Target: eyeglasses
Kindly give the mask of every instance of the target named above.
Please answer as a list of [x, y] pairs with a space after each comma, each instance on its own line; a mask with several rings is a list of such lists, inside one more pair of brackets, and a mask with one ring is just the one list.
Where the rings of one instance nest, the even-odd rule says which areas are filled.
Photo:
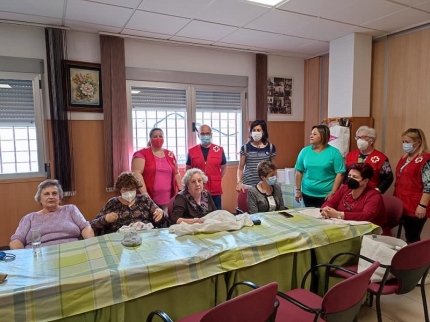
[[355, 136], [355, 140], [359, 140], [360, 139], [368, 141], [368, 140], [372, 139], [372, 137], [366, 136]]

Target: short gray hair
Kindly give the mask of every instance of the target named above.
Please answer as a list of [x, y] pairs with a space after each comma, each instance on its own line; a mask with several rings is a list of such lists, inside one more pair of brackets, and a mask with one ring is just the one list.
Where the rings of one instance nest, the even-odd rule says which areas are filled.
[[40, 183], [38, 186], [36, 194], [34, 198], [36, 202], [40, 203], [41, 201], [41, 194], [43, 190], [51, 186], [57, 187], [59, 194], [60, 201], [62, 198], [63, 200], [63, 190], [61, 186], [58, 181], [58, 180], [49, 179]]
[[203, 180], [204, 184], [206, 184], [208, 180], [208, 178], [203, 171], [197, 168], [192, 168], [188, 170], [187, 170], [182, 179], [182, 183], [185, 188], [187, 188], [188, 181], [192, 178], [191, 177], [197, 173], [200, 174]]
[[363, 131], [368, 133], [368, 136], [374, 139], [375, 142], [377, 138], [376, 130], [367, 126], [361, 126], [357, 129], [356, 134], [356, 136], [359, 136], [359, 132], [361, 132]]

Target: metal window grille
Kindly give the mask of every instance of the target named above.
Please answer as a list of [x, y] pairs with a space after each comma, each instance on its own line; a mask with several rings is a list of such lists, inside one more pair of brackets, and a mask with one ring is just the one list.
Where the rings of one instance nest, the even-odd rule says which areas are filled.
[[11, 79], [0, 79], [0, 174], [6, 174], [35, 172], [39, 172], [38, 151], [34, 110], [33, 81], [29, 80]]

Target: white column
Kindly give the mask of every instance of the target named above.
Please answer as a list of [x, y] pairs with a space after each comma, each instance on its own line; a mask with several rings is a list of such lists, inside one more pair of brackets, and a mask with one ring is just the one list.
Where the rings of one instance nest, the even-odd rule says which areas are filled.
[[372, 36], [355, 33], [334, 40], [330, 42], [329, 65], [329, 82], [328, 105], [328, 117], [348, 117], [352, 116], [359, 117], [366, 117], [370, 116], [370, 93], [372, 46]]

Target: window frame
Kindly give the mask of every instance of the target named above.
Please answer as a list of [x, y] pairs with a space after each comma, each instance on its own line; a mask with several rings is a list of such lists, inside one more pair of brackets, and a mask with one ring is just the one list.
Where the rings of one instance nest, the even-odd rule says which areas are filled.
[[[238, 153], [240, 152], [240, 147], [246, 139], [246, 135], [247, 131], [245, 126], [246, 122], [247, 100], [247, 87], [237, 86], [210, 85], [173, 83], [163, 82], [155, 82], [140, 80], [126, 80], [128, 114], [129, 136], [129, 151], [130, 157], [134, 152], [133, 131], [132, 110], [133, 112], [131, 87], [141, 87], [175, 89], [186, 90], [186, 134], [186, 146], [187, 150], [191, 147], [199, 144], [197, 133], [193, 131], [193, 122], [196, 122], [196, 91], [200, 90], [205, 91], [234, 92], [239, 92], [241, 99], [241, 138], [239, 138]], [[239, 165], [240, 155], [237, 161], [227, 161], [227, 165]], [[178, 164], [179, 168], [185, 168], [187, 164]]]
[[42, 75], [36, 73], [14, 72], [6, 72], [0, 71], [0, 79], [6, 79], [31, 80], [33, 84], [34, 117], [34, 122], [36, 129], [37, 153], [38, 159], [38, 164], [39, 168], [37, 172], [30, 172], [14, 173], [0, 174], [0, 180], [14, 179], [37, 178], [46, 177], [45, 166], [47, 158], [47, 148], [45, 130], [44, 122], [43, 95], [43, 91], [40, 85], [42, 82]]

